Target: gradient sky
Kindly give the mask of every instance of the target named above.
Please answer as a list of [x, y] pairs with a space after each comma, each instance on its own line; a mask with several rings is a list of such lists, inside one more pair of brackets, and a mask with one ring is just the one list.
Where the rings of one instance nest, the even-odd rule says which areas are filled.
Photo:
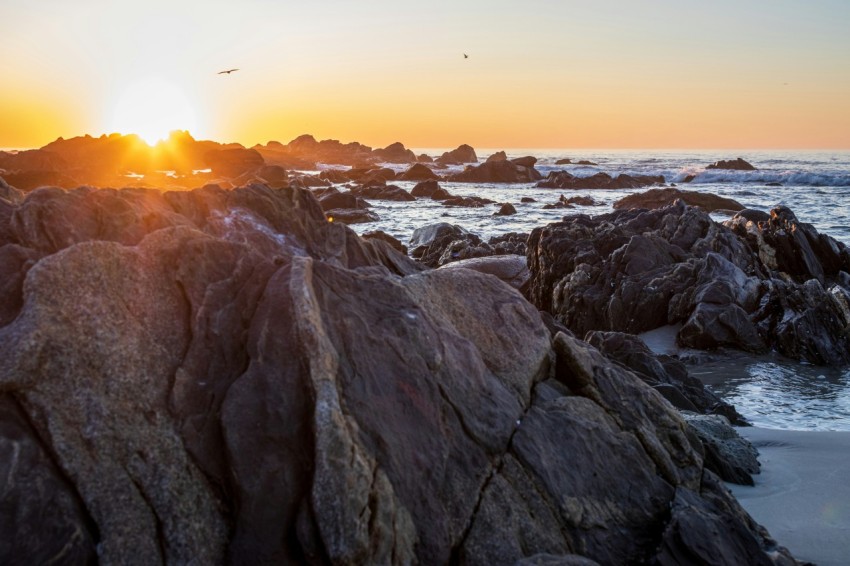
[[[132, 92], [152, 99], [144, 84], [165, 85], [165, 91], [179, 93], [173, 128], [190, 126], [195, 137], [254, 144], [274, 139], [285, 143], [302, 133], [381, 146], [400, 140], [410, 147], [443, 147], [469, 143], [476, 147], [585, 148], [850, 148], [850, 2], [844, 0], [633, 1], [373, 0], [369, 2], [340, 0], [293, 1], [285, 0], [202, 1], [0, 0], [0, 147], [38, 147], [60, 136], [101, 133], [151, 118], [131, 110], [138, 103]], [[233, 66], [241, 70], [230, 75], [215, 74]]]

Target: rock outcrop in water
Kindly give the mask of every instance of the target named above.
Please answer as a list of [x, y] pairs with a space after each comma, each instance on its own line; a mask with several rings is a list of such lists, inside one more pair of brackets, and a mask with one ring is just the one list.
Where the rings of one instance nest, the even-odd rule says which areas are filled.
[[762, 353], [772, 348], [789, 357], [818, 364], [845, 364], [850, 362], [850, 339], [846, 330], [850, 321], [850, 252], [844, 245], [798, 221], [788, 209], [779, 206], [768, 214], [744, 211], [723, 224], [714, 223], [705, 212], [679, 204], [651, 211], [623, 210], [592, 218], [581, 214], [533, 231], [529, 241], [529, 263], [532, 273], [527, 295], [541, 309], [547, 311], [580, 336], [592, 330], [638, 333], [670, 324], [681, 324], [677, 339], [682, 346], [700, 349], [728, 347]]
[[666, 181], [663, 176], [621, 174], [616, 177], [611, 176], [604, 172], [600, 172], [588, 177], [579, 177], [565, 171], [553, 171], [543, 180], [537, 183], [537, 187], [546, 188], [583, 190], [584, 189], [626, 189], [639, 188], [657, 184], [662, 184]]
[[660, 208], [674, 204], [676, 200], [682, 200], [686, 205], [698, 207], [709, 213], [721, 210], [738, 212], [745, 207], [733, 199], [718, 196], [713, 194], [694, 191], [685, 191], [673, 187], [663, 188], [651, 189], [642, 193], [631, 194], [617, 201], [613, 205], [614, 209], [629, 209], [638, 208], [651, 209]]
[[706, 166], [706, 169], [744, 170], [757, 170], [756, 167], [739, 157], [739, 158], [732, 160], [720, 160]]
[[459, 182], [502, 183], [523, 183], [536, 181], [542, 179], [542, 175], [532, 166], [520, 165], [508, 160], [487, 161], [477, 166], [467, 166], [465, 170], [448, 177], [448, 181]]
[[101, 561], [105, 563], [435, 563], [508, 564], [540, 554], [581, 557], [607, 564], [724, 560], [728, 563], [793, 564], [793, 560], [747, 515], [703, 463], [703, 447], [668, 403], [636, 376], [586, 344], [559, 332], [553, 339], [533, 305], [495, 277], [466, 269], [425, 270], [381, 239], [363, 240], [346, 227], [328, 222], [310, 191], [253, 186], [228, 192], [212, 186], [186, 193], [130, 190], [38, 190], [0, 215], [0, 272], [17, 274], [17, 283], [1, 287], [0, 303], [8, 312], [0, 326], [0, 447], [3, 456], [1, 524], [0, 562]]

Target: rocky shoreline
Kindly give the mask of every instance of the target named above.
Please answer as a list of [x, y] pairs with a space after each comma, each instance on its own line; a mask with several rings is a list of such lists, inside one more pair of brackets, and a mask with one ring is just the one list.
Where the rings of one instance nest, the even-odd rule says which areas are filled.
[[[257, 148], [217, 147], [215, 173], [230, 180], [193, 190], [115, 189], [45, 187], [22, 191], [0, 182], [0, 449], [5, 454], [0, 561], [241, 564], [250, 562], [515, 564], [552, 560], [578, 564], [677, 564], [689, 561], [760, 564], [797, 563], [738, 504], [720, 480], [752, 485], [758, 466], [750, 447], [729, 426], [747, 421], [693, 378], [678, 359], [653, 354], [634, 334], [671, 324], [679, 324], [678, 342], [699, 349], [775, 350], [814, 363], [846, 364], [850, 251], [780, 207], [767, 214], [744, 209], [723, 225], [680, 200], [655, 209], [629, 208], [594, 217], [579, 215], [525, 233], [484, 240], [450, 223], [422, 227], [407, 246], [382, 232], [359, 236], [336, 218], [368, 210], [367, 198], [451, 200], [423, 168], [425, 161], [399, 144], [381, 150], [302, 139], [264, 149], [294, 160], [322, 154], [413, 163], [407, 178], [424, 177], [411, 193], [391, 184], [395, 171], [370, 165], [314, 176], [292, 175]], [[460, 174], [474, 180], [533, 179], [534, 157], [509, 160], [498, 154]], [[467, 145], [431, 161], [436, 166], [478, 158]]]

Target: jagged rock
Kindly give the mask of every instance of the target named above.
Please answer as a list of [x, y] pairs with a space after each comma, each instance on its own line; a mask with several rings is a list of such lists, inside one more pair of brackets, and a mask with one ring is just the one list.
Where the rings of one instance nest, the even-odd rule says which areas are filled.
[[436, 191], [441, 190], [439, 183], [435, 180], [426, 180], [416, 184], [410, 193], [415, 197], [431, 197]]
[[503, 203], [500, 208], [495, 214], [497, 216], [504, 216], [513, 215], [517, 213], [516, 208], [510, 203]]
[[705, 449], [705, 467], [715, 473], [724, 481], [744, 485], [755, 485], [751, 474], [760, 474], [760, 465], [758, 461], [758, 451], [749, 441], [739, 435], [723, 415], [700, 415], [686, 412], [682, 415], [699, 437]]
[[433, 179], [439, 179], [439, 176], [429, 167], [420, 163], [416, 163], [403, 173], [398, 176], [399, 180], [412, 181], [425, 181]]
[[838, 278], [841, 271], [850, 272], [850, 253], [845, 246], [791, 219], [783, 209], [776, 209], [769, 222], [753, 222], [740, 215], [727, 222], [728, 226], [715, 223], [703, 212], [680, 203], [653, 211], [623, 210], [592, 218], [578, 215], [533, 231], [529, 243], [529, 264], [533, 275], [528, 289], [531, 300], [580, 336], [591, 330], [612, 330], [636, 334], [670, 324], [682, 324], [677, 337], [682, 346], [704, 349], [730, 347], [759, 353], [773, 347], [786, 356], [819, 364], [841, 364], [850, 362], [850, 340], [843, 329], [850, 323], [850, 311], [844, 307], [850, 294]]
[[[720, 555], [729, 563], [795, 563], [737, 505], [704, 468], [700, 443], [665, 400], [633, 374], [589, 346], [560, 332], [552, 339], [536, 308], [498, 278], [466, 269], [424, 270], [382, 240], [363, 240], [345, 226], [326, 221], [312, 192], [255, 185], [227, 192], [213, 187], [181, 192], [127, 191], [32, 195], [7, 218], [14, 219], [26, 204], [62, 219], [108, 201], [125, 202], [124, 215], [84, 222], [85, 230], [57, 224], [50, 239], [36, 238], [19, 223], [4, 232], [51, 244], [30, 249], [44, 257], [28, 269], [19, 315], [0, 329], [0, 390], [13, 396], [69, 488], [44, 482], [24, 493], [29, 523], [16, 525], [23, 536], [51, 529], [47, 544], [7, 548], [33, 537], [2, 538], [0, 550], [27, 553], [0, 557], [0, 561], [32, 563], [61, 549], [85, 563], [94, 544], [103, 563], [414, 563], [509, 564], [542, 554], [582, 556], [602, 564], [670, 561], [670, 555], [705, 563]], [[14, 470], [15, 481], [46, 476], [42, 458], [20, 443], [29, 466]], [[77, 493], [90, 546], [71, 505]], [[4, 496], [0, 524], [15, 522]], [[441, 230], [432, 229], [416, 241], [435, 242]]]
[[488, 157], [485, 162], [507, 161], [507, 157], [506, 152], [502, 151], [498, 151]]
[[664, 355], [655, 355], [637, 336], [618, 332], [591, 331], [585, 338], [588, 343], [610, 358], [622, 364], [663, 396], [674, 406], [683, 411], [691, 411], [695, 413], [720, 415], [738, 425], [748, 424], [735, 408], [722, 400], [710, 391], [697, 379], [689, 375], [686, 366], [675, 358]]
[[0, 151], [0, 169], [4, 169], [10, 171], [32, 171], [55, 172], [64, 172], [70, 169], [69, 163], [57, 152], [44, 149], [35, 149], [15, 152], [10, 152]]
[[639, 188], [651, 185], [664, 183], [664, 176], [639, 175], [633, 176], [625, 174], [621, 174], [616, 177], [612, 177], [606, 173], [600, 172], [588, 177], [577, 177], [566, 171], [553, 171], [543, 180], [537, 183], [536, 187], [563, 189], [626, 189]]
[[526, 283], [530, 276], [525, 255], [506, 254], [487, 257], [477, 257], [451, 262], [439, 267], [443, 269], [463, 268], [493, 275], [515, 288], [519, 289]]
[[449, 176], [448, 180], [455, 182], [511, 183], [521, 183], [539, 180], [542, 176], [536, 169], [516, 164], [510, 161], [490, 161], [477, 166], [467, 166], [465, 170], [459, 173]]
[[440, 157], [435, 160], [438, 163], [446, 165], [455, 165], [469, 163], [477, 163], [478, 161], [477, 155], [472, 147], [466, 144], [462, 144], [456, 149], [443, 153]]
[[417, 158], [417, 162], [422, 163], [433, 163], [434, 159], [430, 156], [426, 154], [420, 154]]
[[254, 175], [273, 188], [281, 188], [287, 185], [289, 176], [287, 171], [285, 168], [278, 165], [264, 165], [253, 172]]
[[674, 188], [659, 188], [640, 193], [635, 193], [627, 196], [615, 202], [613, 206], [616, 209], [643, 208], [649, 209], [660, 208], [673, 204], [677, 200], [681, 199], [685, 204], [698, 207], [708, 212], [712, 212], [720, 210], [737, 211], [743, 210], [744, 206], [732, 199], [695, 191], [685, 191]]
[[739, 170], [757, 170], [754, 166], [739, 157], [734, 160], [720, 160], [707, 166], [706, 169], [716, 169]]

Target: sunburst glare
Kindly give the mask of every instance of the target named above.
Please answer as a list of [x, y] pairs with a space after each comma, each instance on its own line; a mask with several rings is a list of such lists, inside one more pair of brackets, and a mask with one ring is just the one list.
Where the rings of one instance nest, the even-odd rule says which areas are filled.
[[158, 77], [148, 77], [132, 83], [124, 92], [115, 105], [110, 126], [111, 131], [137, 134], [150, 145], [168, 137], [169, 132], [176, 130], [187, 130], [194, 133], [197, 129], [197, 121], [194, 109], [184, 92], [173, 83]]

